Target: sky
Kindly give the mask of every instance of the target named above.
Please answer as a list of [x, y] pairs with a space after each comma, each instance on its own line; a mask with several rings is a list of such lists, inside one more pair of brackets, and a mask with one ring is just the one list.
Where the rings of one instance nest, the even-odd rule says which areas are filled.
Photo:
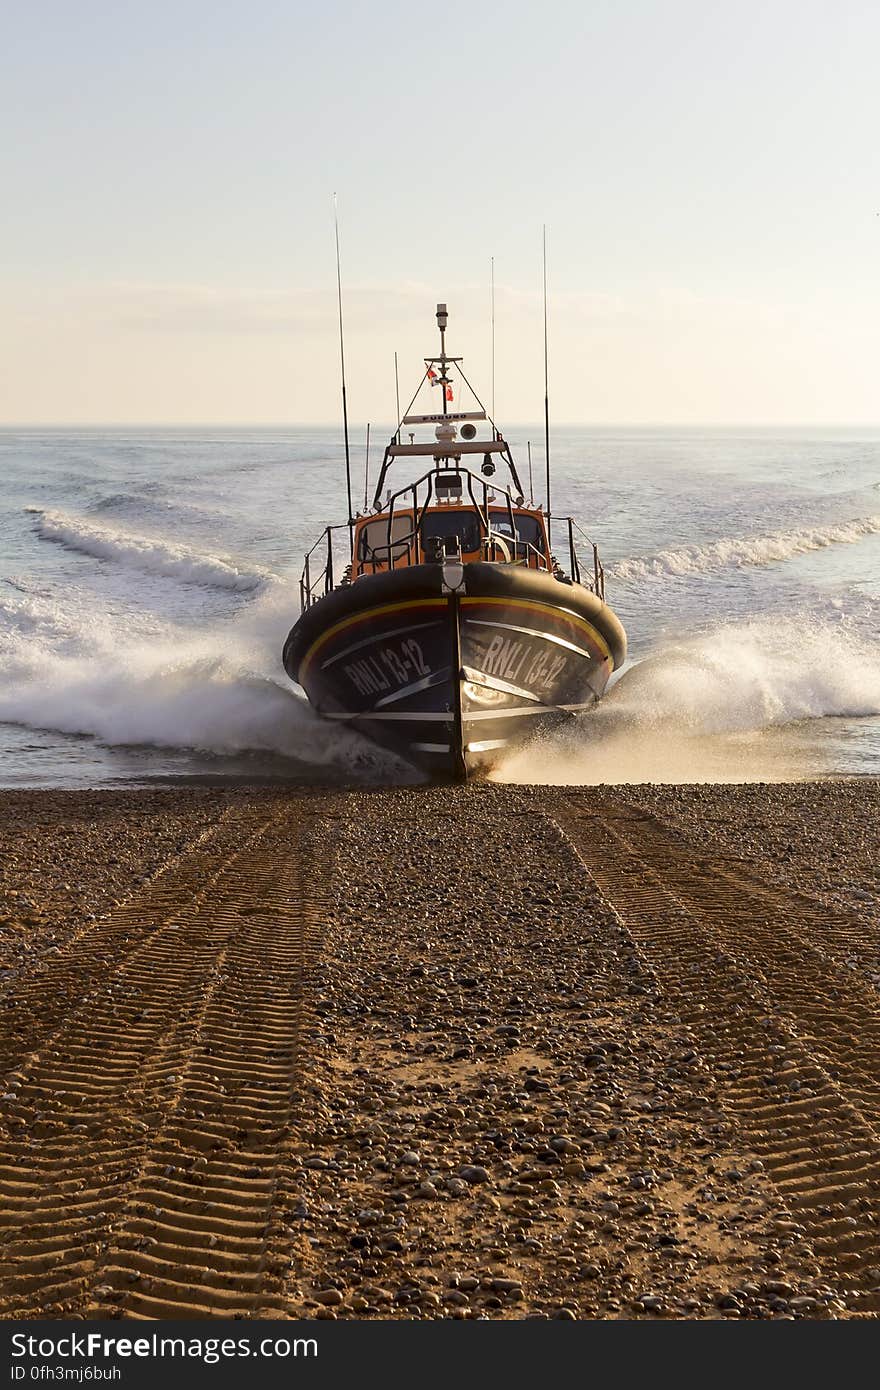
[[449, 344], [484, 397], [491, 395], [490, 264], [495, 259], [496, 415], [501, 423], [538, 420], [543, 412], [541, 242], [547, 224], [551, 411], [560, 423], [877, 424], [880, 351], [880, 7], [872, 0], [556, 0], [423, 4], [198, 0], [0, 1], [0, 423], [303, 423], [336, 421], [340, 407], [332, 194], [339, 206], [350, 415], [357, 422], [394, 416], [394, 351], [399, 353], [402, 395], [436, 347], [435, 303], [449, 303]]

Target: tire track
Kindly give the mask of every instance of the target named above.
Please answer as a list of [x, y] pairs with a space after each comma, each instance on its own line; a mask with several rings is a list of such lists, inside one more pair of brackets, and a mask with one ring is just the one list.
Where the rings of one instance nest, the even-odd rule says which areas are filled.
[[[326, 835], [304, 815], [301, 802], [240, 816], [227, 830], [236, 841], [184, 858], [174, 882], [163, 885], [158, 923], [155, 892], [131, 900], [87, 936], [92, 976], [77, 970], [69, 953], [58, 965], [54, 1021], [50, 1005], [56, 980], [52, 965], [41, 972], [43, 1042], [21, 1064], [13, 1083], [6, 1134], [0, 1140], [1, 1312], [7, 1316], [248, 1316], [278, 1307], [280, 1257], [273, 1254], [297, 1097], [298, 1043], [305, 1005], [304, 978], [328, 912]], [[99, 967], [122, 942], [129, 946], [102, 983]], [[325, 821], [326, 803], [311, 805]]]
[[117, 962], [145, 940], [146, 935], [165, 928], [190, 901], [201, 879], [206, 890], [226, 861], [267, 817], [248, 808], [231, 807], [191, 843], [184, 852], [168, 862], [150, 882], [94, 922], [80, 927], [61, 947], [51, 947], [41, 953], [29, 968], [17, 971], [0, 992], [4, 1024], [0, 1041], [0, 1072], [5, 1074], [22, 1065], [42, 1046], [46, 1046], [59, 1026], [58, 996], [63, 996], [71, 1010], [96, 989], [107, 989]]
[[735, 865], [708, 861], [669, 827], [608, 801], [600, 814], [585, 815], [576, 798], [567, 798], [561, 824], [600, 889], [635, 938], [668, 999], [718, 1072], [726, 1076], [725, 1097], [753, 1151], [761, 1158], [793, 1216], [774, 1233], [783, 1243], [807, 1242], [830, 1276], [850, 1292], [850, 1303], [866, 1311], [880, 1306], [876, 1287], [880, 1282], [880, 1003], [875, 992], [839, 958], [864, 931], [856, 921], [839, 914], [829, 920], [823, 938], [821, 910], [803, 895], [760, 883], [753, 870], [741, 875]]

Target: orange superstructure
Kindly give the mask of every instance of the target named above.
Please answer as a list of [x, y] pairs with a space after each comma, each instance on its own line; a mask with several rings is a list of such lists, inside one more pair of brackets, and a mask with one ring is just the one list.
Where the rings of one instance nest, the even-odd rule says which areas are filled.
[[410, 566], [453, 554], [465, 563], [481, 560], [515, 563], [534, 569], [553, 570], [553, 563], [548, 544], [544, 514], [541, 510], [501, 505], [493, 500], [484, 508], [458, 500], [422, 508], [402, 507], [357, 519], [355, 523], [352, 578]]

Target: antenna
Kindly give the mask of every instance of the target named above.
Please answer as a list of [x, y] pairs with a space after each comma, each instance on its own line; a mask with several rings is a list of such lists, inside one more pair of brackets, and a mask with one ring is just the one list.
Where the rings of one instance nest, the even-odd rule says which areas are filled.
[[397, 443], [400, 444], [400, 423], [401, 419], [400, 410], [399, 385], [398, 362], [398, 354], [396, 349], [394, 353], [395, 379], [396, 407], [398, 424], [397, 431]]
[[531, 440], [527, 441], [528, 463], [529, 487], [529, 493], [530, 501], [534, 502], [534, 491], [532, 467]]
[[544, 382], [545, 386], [544, 407], [545, 437], [546, 493], [546, 508], [548, 544], [552, 544], [551, 539], [551, 486], [549, 420], [549, 374], [548, 351], [547, 279], [547, 229], [544, 223], [543, 230], [543, 319], [544, 341]]
[[445, 334], [448, 322], [448, 316], [446, 302], [437, 304], [436, 317], [441, 339], [441, 353], [440, 357], [441, 367], [441, 374], [439, 379], [442, 389], [442, 408], [443, 416], [447, 416], [447, 395], [449, 379], [447, 375], [447, 359], [445, 347]]
[[364, 511], [368, 509], [369, 471], [370, 432], [370, 423], [368, 422], [366, 428], [366, 445], [365, 468], [364, 499]]
[[495, 293], [494, 270], [494, 256], [490, 261], [490, 307], [491, 329], [491, 398], [492, 404], [491, 415], [494, 423], [496, 413], [495, 408]]
[[353, 559], [353, 513], [351, 471], [345, 368], [341, 278], [340, 248], [337, 197], [333, 192], [337, 280], [342, 392], [345, 458], [350, 546]]

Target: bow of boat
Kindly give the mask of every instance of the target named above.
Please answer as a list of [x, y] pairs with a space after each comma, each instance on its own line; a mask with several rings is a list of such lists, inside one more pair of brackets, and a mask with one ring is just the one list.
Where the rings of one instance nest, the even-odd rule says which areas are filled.
[[588, 590], [538, 572], [501, 565], [450, 563], [418, 566], [369, 577], [333, 592], [305, 613], [288, 638], [283, 657], [288, 674], [304, 688], [312, 705], [327, 719], [346, 722], [439, 780], [460, 779], [495, 766], [510, 747], [584, 711], [601, 696], [610, 674], [625, 656], [625, 635], [612, 610]]

